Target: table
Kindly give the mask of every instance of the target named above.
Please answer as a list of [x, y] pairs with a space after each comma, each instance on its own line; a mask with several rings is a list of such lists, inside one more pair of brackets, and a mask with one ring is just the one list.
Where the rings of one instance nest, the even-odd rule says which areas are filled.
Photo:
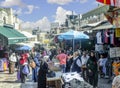
[[48, 88], [50, 87], [55, 88], [62, 88], [63, 83], [64, 85], [62, 78], [58, 77], [54, 77], [52, 78], [47, 78], [47, 84]]

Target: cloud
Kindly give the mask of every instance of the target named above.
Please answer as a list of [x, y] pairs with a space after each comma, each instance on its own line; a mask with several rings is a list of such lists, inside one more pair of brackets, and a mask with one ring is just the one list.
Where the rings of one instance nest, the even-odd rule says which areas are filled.
[[80, 0], [80, 3], [85, 3], [89, 0]]
[[22, 13], [22, 9], [20, 8], [17, 9], [19, 10], [13, 10], [13, 13], [19, 15], [23, 14]]
[[49, 31], [50, 29], [50, 22], [47, 17], [43, 17], [43, 18], [35, 22], [22, 22], [21, 24], [21, 28], [24, 29], [34, 29], [38, 27], [42, 30], [40, 31]]
[[32, 13], [34, 9], [38, 9], [40, 7], [32, 5], [27, 5], [28, 11], [25, 12], [25, 14], [31, 14]]
[[75, 2], [85, 3], [89, 0], [47, 0], [48, 3], [55, 4], [63, 5], [73, 2]]
[[0, 6], [6, 7], [10, 7], [15, 6], [24, 7], [26, 5], [20, 0], [4, 0], [6, 1], [2, 1], [0, 4]]
[[[58, 7], [56, 13], [55, 18], [55, 22], [59, 22], [60, 24], [64, 23], [66, 18], [67, 18], [66, 15], [71, 15], [72, 13], [72, 11], [66, 10], [61, 7]], [[75, 11], [74, 14], [76, 14]]]
[[[0, 4], [0, 6], [7, 7], [9, 7], [18, 6], [19, 8], [20, 9], [13, 11], [18, 14], [22, 14], [22, 10], [25, 8], [27, 8], [29, 10], [23, 13], [27, 14], [31, 14], [32, 13], [34, 9], [38, 9], [40, 7], [32, 5], [28, 5], [24, 3], [20, 0], [4, 0], [6, 1], [2, 1]], [[21, 9], [21, 7], [22, 7], [22, 8]]]
[[64, 5], [69, 3], [73, 1], [74, 0], [47, 0], [47, 2], [53, 4], [57, 4]]

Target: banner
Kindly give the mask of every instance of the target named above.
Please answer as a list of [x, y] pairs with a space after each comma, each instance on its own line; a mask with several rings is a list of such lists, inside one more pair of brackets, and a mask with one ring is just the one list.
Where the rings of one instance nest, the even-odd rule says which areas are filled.
[[118, 7], [120, 7], [120, 0], [95, 0], [101, 3], [113, 6]]

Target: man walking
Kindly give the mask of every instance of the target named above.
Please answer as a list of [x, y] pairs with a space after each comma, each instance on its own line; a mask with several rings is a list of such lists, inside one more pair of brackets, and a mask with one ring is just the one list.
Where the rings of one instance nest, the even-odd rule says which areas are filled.
[[64, 52], [64, 50], [62, 50], [60, 51], [62, 52], [55, 57], [59, 60], [61, 69], [62, 72], [65, 73], [66, 63], [68, 57]]

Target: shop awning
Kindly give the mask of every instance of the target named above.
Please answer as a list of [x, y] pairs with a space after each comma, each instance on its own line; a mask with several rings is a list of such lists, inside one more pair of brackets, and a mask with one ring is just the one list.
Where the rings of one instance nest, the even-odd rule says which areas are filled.
[[82, 28], [93, 27], [95, 27], [103, 23], [107, 22], [107, 20], [103, 20], [95, 23], [87, 24], [86, 24], [82, 26]]
[[107, 29], [114, 28], [114, 26], [108, 22], [103, 24], [102, 24], [92, 29], [92, 30], [96, 30]]
[[34, 36], [28, 32], [26, 31], [18, 31], [23, 34], [28, 38], [35, 38], [35, 36]]
[[7, 38], [8, 40], [8, 44], [14, 44], [28, 40], [27, 39], [27, 37], [16, 30], [11, 28], [7, 27], [0, 26], [0, 34]]

